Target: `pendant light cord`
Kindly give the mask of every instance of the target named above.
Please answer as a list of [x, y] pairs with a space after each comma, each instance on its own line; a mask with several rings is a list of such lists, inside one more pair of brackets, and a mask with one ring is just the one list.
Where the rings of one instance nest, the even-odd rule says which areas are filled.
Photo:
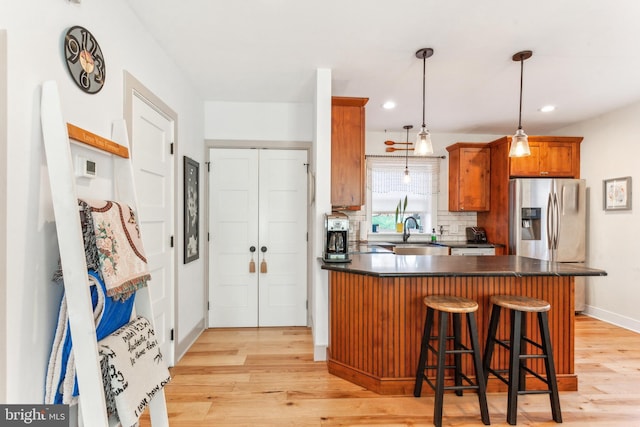
[[409, 173], [408, 172], [408, 151], [410, 150], [409, 145], [409, 130], [413, 128], [413, 126], [411, 125], [406, 125], [402, 127], [406, 130], [406, 135], [407, 146], [405, 152], [405, 174]]
[[519, 115], [518, 129], [522, 129], [521, 123], [522, 107], [522, 103], [523, 83], [523, 64], [524, 60], [522, 54], [520, 57], [521, 70], [520, 89]]
[[422, 111], [423, 115], [422, 128], [426, 128], [425, 117], [425, 105], [426, 95], [425, 97], [426, 91], [426, 52], [423, 56], [423, 106]]
[[409, 144], [408, 146], [409, 140], [408, 136], [409, 134], [409, 127], [406, 126], [407, 140], [407, 147], [405, 151], [405, 171], [408, 171], [408, 158]]

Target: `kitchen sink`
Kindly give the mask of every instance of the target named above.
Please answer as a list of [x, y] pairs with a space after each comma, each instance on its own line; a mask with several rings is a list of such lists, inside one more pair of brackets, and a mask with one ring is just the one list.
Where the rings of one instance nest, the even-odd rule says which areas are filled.
[[411, 244], [398, 244], [393, 246], [392, 251], [397, 255], [449, 255], [449, 247], [436, 244], [426, 243], [422, 244], [418, 243], [413, 243]]

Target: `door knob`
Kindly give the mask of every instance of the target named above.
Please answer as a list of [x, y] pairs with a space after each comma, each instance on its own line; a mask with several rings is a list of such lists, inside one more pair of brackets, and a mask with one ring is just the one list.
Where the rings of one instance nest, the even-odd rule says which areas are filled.
[[250, 250], [251, 253], [254, 253], [256, 251], [256, 247], [255, 246], [251, 246], [249, 250]]
[[264, 253], [266, 253], [267, 249], [266, 245], [261, 247], [261, 252], [263, 253], [263, 257], [260, 266], [260, 272], [263, 273], [267, 273], [267, 264], [266, 262]]

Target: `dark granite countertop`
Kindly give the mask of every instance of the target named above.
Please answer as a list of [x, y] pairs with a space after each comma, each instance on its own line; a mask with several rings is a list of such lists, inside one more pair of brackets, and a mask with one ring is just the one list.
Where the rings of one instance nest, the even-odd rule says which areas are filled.
[[443, 277], [472, 276], [607, 276], [605, 271], [586, 267], [582, 265], [563, 263], [555, 263], [531, 258], [516, 256], [459, 256], [395, 255], [385, 253], [353, 254], [349, 263], [332, 263], [322, 262], [322, 269], [383, 277], [428, 276]]
[[502, 247], [505, 245], [490, 243], [469, 243], [465, 241], [444, 241], [432, 242], [424, 240], [410, 240], [406, 242], [396, 241], [384, 241], [352, 242], [349, 246], [349, 253], [354, 254], [379, 253], [392, 252], [392, 247], [397, 246], [408, 245], [412, 246], [419, 245], [429, 245], [454, 248], [495, 248]]

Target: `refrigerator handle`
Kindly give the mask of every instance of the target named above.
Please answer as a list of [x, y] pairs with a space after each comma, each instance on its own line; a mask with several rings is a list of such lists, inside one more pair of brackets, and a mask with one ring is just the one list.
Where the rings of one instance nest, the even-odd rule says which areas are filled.
[[550, 192], [548, 199], [546, 214], [546, 228], [547, 246], [550, 251], [552, 250], [552, 234], [553, 230], [552, 219], [552, 195]]
[[560, 213], [560, 208], [558, 200], [557, 193], [554, 193], [554, 221], [553, 219], [554, 225], [553, 247], [554, 251], [553, 255], [553, 260], [554, 262], [557, 254], [559, 235]]

